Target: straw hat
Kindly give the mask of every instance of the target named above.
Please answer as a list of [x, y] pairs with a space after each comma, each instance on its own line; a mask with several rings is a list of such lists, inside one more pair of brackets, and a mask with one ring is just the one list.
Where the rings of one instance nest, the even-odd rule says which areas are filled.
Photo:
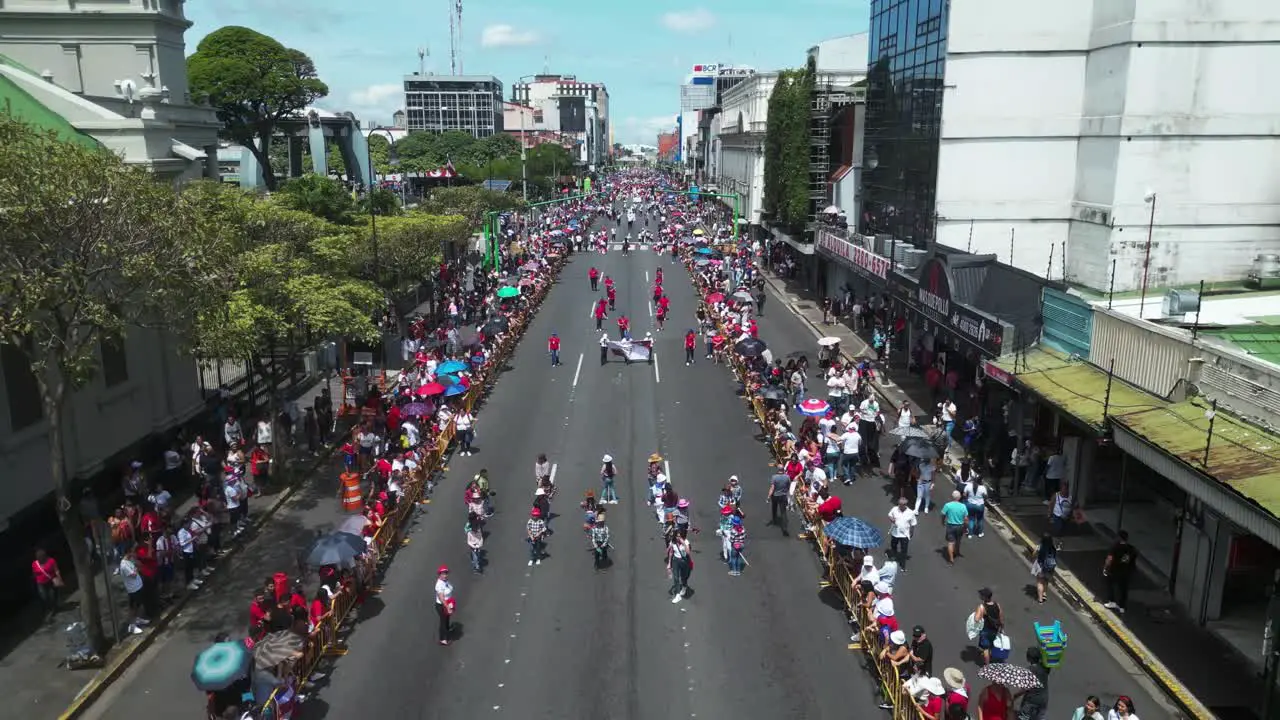
[[952, 667], [947, 667], [943, 673], [943, 677], [948, 687], [954, 690], [963, 690], [966, 684], [966, 679], [964, 673], [959, 669]]
[[657, 453], [652, 453], [648, 458], [648, 463], [655, 463], [660, 462], [664, 459]]

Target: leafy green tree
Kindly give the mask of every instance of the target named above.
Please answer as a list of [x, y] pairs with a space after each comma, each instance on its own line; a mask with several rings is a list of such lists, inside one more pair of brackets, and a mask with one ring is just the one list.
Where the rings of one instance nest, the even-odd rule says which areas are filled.
[[[327, 143], [326, 154], [326, 158], [327, 172], [331, 175], [336, 175], [343, 178], [347, 178], [347, 171], [344, 157], [336, 142], [331, 141]], [[314, 172], [314, 169], [305, 169], [304, 172]]]
[[367, 215], [371, 212], [381, 217], [401, 215], [403, 211], [398, 194], [386, 188], [376, 187], [361, 198], [359, 204], [360, 215]]
[[[389, 163], [391, 144], [386, 135], [375, 133], [368, 137], [370, 156], [376, 173], [382, 175], [400, 172], [399, 166], [392, 167]], [[403, 150], [399, 142], [395, 145], [398, 159]]]
[[[473, 235], [466, 219], [459, 215], [432, 215], [420, 212], [410, 212], [403, 215], [377, 218], [377, 258], [372, 257], [375, 247], [372, 235], [372, 225], [366, 224], [357, 229], [351, 239], [348, 251], [354, 264], [366, 269], [363, 275], [390, 295], [395, 295], [418, 284], [436, 272], [442, 257], [442, 248], [446, 245], [464, 242]], [[370, 270], [376, 266], [376, 273]]]
[[226, 138], [249, 148], [263, 168], [264, 182], [269, 190], [276, 189], [276, 175], [270, 160], [270, 145], [275, 128], [281, 119], [303, 111], [318, 99], [328, 95], [328, 88], [318, 77], [312, 60], [300, 51], [288, 48], [272, 38], [245, 27], [227, 26], [212, 32], [201, 41], [196, 52], [186, 61], [192, 95], [199, 100], [208, 102], [217, 112]]
[[477, 164], [485, 164], [500, 160], [519, 157], [520, 151], [520, 142], [512, 136], [505, 133], [497, 133], [477, 141], [473, 148], [471, 161]]
[[418, 131], [410, 133], [396, 143], [396, 149], [401, 165], [415, 172], [423, 172], [436, 169], [443, 164], [443, 156], [440, 152], [437, 143], [438, 135], [433, 133]]
[[[379, 337], [374, 318], [384, 301], [384, 296], [374, 285], [358, 277], [357, 256], [349, 249], [358, 229], [338, 227], [306, 212], [290, 209], [275, 198], [264, 200], [212, 183], [202, 183], [186, 192], [196, 197], [205, 214], [224, 227], [233, 228], [226, 268], [214, 293], [218, 303], [200, 314], [196, 328], [197, 348], [204, 357], [246, 359], [259, 369], [270, 387], [269, 410], [272, 418], [280, 412], [280, 364], [269, 362], [268, 351], [274, 348], [288, 351], [283, 367], [297, 366], [301, 349], [288, 340], [304, 328], [323, 337], [337, 336], [368, 342]], [[288, 446], [281, 444], [275, 450], [282, 467], [287, 467]]]
[[274, 195], [282, 205], [290, 209], [305, 212], [336, 224], [351, 224], [353, 220], [352, 215], [356, 208], [356, 203], [348, 189], [338, 180], [311, 173], [286, 181]]
[[435, 215], [459, 215], [466, 219], [468, 228], [479, 228], [486, 212], [504, 212], [519, 209], [523, 204], [519, 197], [510, 193], [492, 191], [478, 185], [435, 189], [423, 204], [422, 211]]
[[557, 177], [572, 173], [575, 160], [574, 155], [566, 148], [556, 143], [543, 143], [527, 151], [528, 176]]
[[815, 71], [811, 63], [804, 70], [787, 70], [780, 73], [769, 100], [769, 123], [765, 139], [765, 185], [763, 203], [765, 211], [772, 213], [778, 223], [793, 230], [801, 229], [807, 223], [811, 208], [809, 196], [809, 118]]
[[69, 143], [0, 112], [0, 234], [6, 250], [0, 254], [0, 341], [20, 350], [29, 362], [40, 393], [57, 515], [71, 555], [82, 598], [80, 610], [91, 643], [101, 652], [106, 646], [91, 558], [84, 542], [85, 520], [66, 460], [66, 419], [72, 392], [93, 382], [101, 367], [103, 347], [117, 344], [138, 329], [157, 330], [189, 340], [220, 269], [227, 263], [226, 227], [140, 168], [126, 167], [114, 153]]

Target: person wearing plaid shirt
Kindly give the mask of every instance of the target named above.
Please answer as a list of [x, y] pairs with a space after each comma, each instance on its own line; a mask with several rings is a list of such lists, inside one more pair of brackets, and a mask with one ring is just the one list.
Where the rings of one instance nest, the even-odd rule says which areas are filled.
[[545, 548], [545, 537], [547, 529], [545, 522], [541, 517], [542, 513], [538, 508], [532, 508], [531, 516], [527, 523], [527, 541], [529, 545], [530, 553], [529, 566], [540, 564]]
[[603, 518], [597, 517], [595, 523], [590, 532], [591, 541], [594, 553], [595, 565], [595, 569], [600, 570], [608, 561], [608, 550], [610, 546], [610, 532]]
[[745, 559], [743, 555], [743, 551], [747, 537], [745, 529], [741, 518], [735, 515], [731, 517], [731, 527], [728, 535], [730, 551], [728, 562], [729, 566], [729, 574], [733, 576], [740, 576], [745, 566]]

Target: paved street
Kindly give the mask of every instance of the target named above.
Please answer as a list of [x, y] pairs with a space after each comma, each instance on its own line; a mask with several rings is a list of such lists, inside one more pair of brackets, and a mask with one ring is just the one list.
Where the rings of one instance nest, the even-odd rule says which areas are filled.
[[[848, 627], [817, 586], [817, 563], [802, 543], [765, 526], [768, 455], [726, 368], [702, 361], [686, 368], [681, 341], [697, 300], [683, 268], [648, 252], [574, 255], [478, 418], [475, 457], [454, 459], [446, 479], [387, 573], [382, 593], [367, 603], [349, 640], [349, 651], [315, 687], [301, 714], [304, 719], [363, 717], [446, 718], [487, 716], [532, 718], [849, 717], [851, 712], [876, 713], [872, 682], [847, 644]], [[958, 567], [948, 569], [938, 555], [942, 532], [931, 514], [922, 522], [909, 572], [899, 581], [898, 615], [905, 625], [924, 624], [936, 646], [935, 669], [958, 665], [974, 680], [973, 652], [962, 631], [980, 586], [991, 585], [1004, 607], [1017, 658], [1032, 641], [1031, 621], [1061, 619], [1071, 638], [1065, 665], [1053, 675], [1050, 717], [1067, 716], [1086, 694], [1131, 695], [1145, 716], [1168, 716], [1146, 689], [1145, 678], [1056, 598], [1039, 607], [1028, 593], [1031, 577], [1024, 562], [995, 533], [967, 546]], [[189, 607], [169, 642], [155, 648], [86, 717], [130, 719], [151, 714], [156, 706], [198, 709], [201, 699], [186, 678], [194, 652], [217, 630], [238, 630], [246, 618], [249, 588], [261, 581], [256, 570], [230, 574], [219, 600], [204, 597]], [[657, 338], [655, 365], [626, 364], [615, 358], [601, 367], [586, 274], [593, 263], [617, 282], [618, 312], [633, 317], [633, 335], [651, 329], [649, 298], [654, 269], [663, 266], [674, 318]], [[642, 502], [646, 456], [655, 450], [665, 456], [675, 486], [693, 501], [695, 564], [688, 601], [670, 604], [656, 520]], [[594, 573], [576, 504], [586, 489], [598, 489], [599, 460], [607, 452], [618, 462], [621, 504], [609, 508], [614, 565]], [[717, 559], [715, 497], [729, 474], [738, 474], [745, 485], [750, 567], [742, 577], [729, 577]], [[331, 486], [318, 488], [288, 508], [248, 558], [271, 556], [266, 565], [288, 567], [319, 513], [337, 514]], [[549, 454], [560, 490], [547, 561], [529, 568], [523, 530], [533, 486], [533, 461], [540, 451]], [[497, 516], [488, 524], [488, 563], [483, 577], [468, 573], [461, 491], [465, 480], [486, 467], [497, 491]], [[776, 354], [815, 349], [812, 332], [773, 297], [759, 326]], [[447, 649], [435, 644], [432, 584], [438, 564], [450, 565], [458, 601], [459, 640]], [[889, 504], [882, 481], [867, 479], [850, 488], [838, 487], [847, 511], [881, 525]], [[553, 331], [562, 337], [561, 367], [550, 368], [543, 341]]]

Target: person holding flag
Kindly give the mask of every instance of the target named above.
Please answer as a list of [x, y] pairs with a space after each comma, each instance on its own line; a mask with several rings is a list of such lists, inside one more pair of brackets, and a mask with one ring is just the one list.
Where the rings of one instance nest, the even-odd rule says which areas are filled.
[[548, 340], [548, 350], [551, 360], [552, 367], [560, 366], [559, 353], [561, 342], [556, 332], [552, 332]]

